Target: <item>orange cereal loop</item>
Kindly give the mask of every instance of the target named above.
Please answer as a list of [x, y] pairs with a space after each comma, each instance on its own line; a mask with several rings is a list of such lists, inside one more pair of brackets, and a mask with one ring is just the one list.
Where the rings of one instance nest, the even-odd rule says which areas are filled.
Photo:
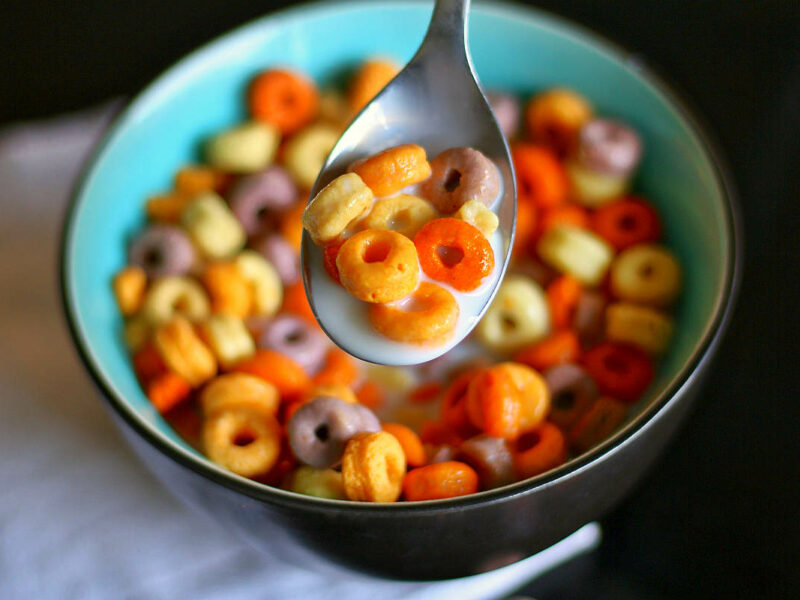
[[349, 386], [341, 383], [323, 383], [321, 384], [313, 384], [306, 393], [304, 397], [304, 401], [309, 401], [321, 396], [338, 398], [350, 404], [355, 404], [361, 401]]
[[661, 236], [661, 224], [658, 214], [653, 207], [641, 199], [633, 196], [630, 196], [601, 205], [592, 215], [592, 229], [619, 251], [641, 243], [650, 243], [657, 242]]
[[147, 343], [133, 355], [132, 360], [134, 372], [139, 380], [143, 385], [152, 379], [162, 374], [167, 371], [167, 367], [155, 346], [151, 343]]
[[213, 353], [202, 341], [195, 331], [191, 323], [185, 318], [181, 316], [175, 316], [172, 320], [158, 328], [154, 334], [154, 343], [161, 357], [168, 368], [182, 377], [193, 387], [199, 386], [216, 375], [217, 371], [217, 362]]
[[285, 287], [282, 306], [281, 310], [301, 317], [310, 323], [319, 326], [308, 301], [304, 286], [302, 281], [298, 281]]
[[563, 204], [567, 198], [569, 187], [568, 179], [563, 167], [555, 155], [546, 149], [532, 144], [518, 143], [512, 147], [512, 156], [517, 179], [518, 202], [531, 202], [539, 208], [548, 208]]
[[341, 279], [339, 275], [338, 268], [336, 265], [336, 261], [339, 251], [344, 243], [344, 239], [343, 241], [333, 243], [325, 247], [323, 251], [323, 264], [326, 271], [331, 278], [338, 283], [341, 284]]
[[567, 447], [564, 435], [558, 427], [548, 422], [544, 422], [541, 426], [520, 436], [512, 446], [512, 455], [515, 470], [519, 479], [525, 479], [547, 471], [564, 463], [567, 457]]
[[403, 490], [405, 501], [419, 501], [440, 499], [456, 497], [476, 493], [479, 489], [479, 479], [477, 473], [467, 464], [456, 461], [447, 461], [416, 468], [408, 472], [403, 483]]
[[566, 225], [575, 227], [586, 230], [589, 226], [589, 217], [587, 211], [583, 207], [573, 204], [565, 205], [548, 208], [543, 211], [538, 230], [540, 236], [556, 226]]
[[187, 381], [175, 373], [168, 371], [150, 380], [146, 387], [146, 395], [155, 408], [162, 414], [168, 411], [186, 399], [187, 399], [191, 392], [191, 387]]
[[520, 420], [522, 409], [522, 401], [520, 397], [520, 392], [511, 375], [501, 364], [481, 371], [469, 384], [467, 392], [467, 398], [466, 407], [468, 416], [473, 424], [488, 435], [505, 439], [514, 439], [520, 434]]
[[533, 248], [538, 225], [538, 210], [532, 201], [524, 200], [520, 197], [517, 203], [515, 236], [513, 246], [513, 253], [515, 257], [527, 254]]
[[234, 367], [233, 371], [254, 375], [275, 386], [277, 389], [282, 401], [286, 401], [298, 398], [306, 391], [310, 384], [309, 377], [300, 365], [290, 358], [275, 351], [264, 349], [260, 349], [251, 357], [239, 363]]
[[378, 197], [391, 195], [410, 185], [421, 182], [430, 176], [431, 170], [424, 148], [415, 144], [407, 144], [390, 148], [359, 162], [351, 167], [351, 171], [360, 176], [363, 181], [373, 192]]
[[[303, 225], [302, 216], [307, 204], [303, 201], [297, 203], [283, 215], [280, 225], [280, 235], [299, 253], [301, 248], [302, 242]], [[307, 198], [303, 194], [300, 198]]]
[[115, 297], [121, 313], [125, 316], [130, 316], [136, 313], [141, 306], [145, 295], [145, 291], [147, 283], [147, 277], [145, 272], [140, 266], [128, 266], [118, 272], [115, 276], [112, 284]]
[[512, 362], [500, 363], [495, 368], [505, 370], [511, 378], [519, 394], [520, 403], [519, 432], [524, 433], [539, 426], [544, 420], [550, 411], [551, 403], [550, 393], [545, 380], [538, 372], [525, 365]]
[[611, 435], [622, 423], [626, 419], [627, 409], [624, 404], [609, 397], [600, 397], [595, 402], [581, 417], [569, 432], [569, 439], [570, 445], [576, 452], [583, 452], [598, 444]]
[[427, 404], [436, 400], [443, 390], [442, 384], [438, 382], [433, 381], [424, 383], [412, 390], [408, 398], [409, 402], [416, 404]]
[[366, 381], [356, 390], [356, 395], [358, 402], [373, 410], [380, 408], [385, 403], [385, 394], [380, 386], [376, 383], [372, 381]]
[[313, 381], [314, 385], [331, 384], [340, 384], [350, 386], [359, 376], [359, 371], [354, 361], [351, 356], [339, 348], [332, 348], [327, 352], [322, 369], [314, 376]]
[[440, 413], [442, 421], [455, 430], [468, 435], [476, 430], [470, 419], [467, 413], [467, 394], [469, 385], [479, 371], [471, 370], [460, 375], [453, 380], [447, 388], [442, 399], [440, 407]]
[[248, 92], [248, 104], [251, 114], [255, 119], [273, 124], [285, 135], [293, 133], [312, 121], [317, 112], [319, 101], [319, 94], [314, 82], [296, 72], [280, 69], [272, 69], [264, 72], [255, 77], [251, 83]]
[[448, 284], [460, 291], [470, 291], [476, 289], [484, 278], [494, 270], [494, 254], [489, 242], [477, 228], [459, 219], [451, 218], [443, 218], [431, 221], [422, 227], [414, 239], [422, 270], [431, 278]]
[[578, 337], [574, 331], [566, 329], [557, 332], [537, 343], [521, 350], [516, 353], [513, 358], [515, 362], [525, 364], [539, 371], [543, 371], [559, 364], [577, 361], [580, 355], [580, 343]]
[[457, 302], [450, 292], [438, 285], [423, 281], [407, 300], [397, 304], [371, 304], [368, 308], [368, 317], [374, 329], [383, 335], [396, 341], [417, 344], [441, 344], [451, 336], [457, 324], [460, 310]]
[[336, 262], [343, 287], [353, 296], [363, 301], [371, 303], [382, 303], [394, 301], [409, 295], [417, 285], [419, 274], [416, 247], [408, 238], [394, 231], [370, 229], [357, 233], [345, 241], [339, 251]]
[[240, 270], [233, 262], [208, 262], [202, 277], [202, 282], [209, 295], [211, 303], [211, 309], [213, 313], [223, 313], [242, 318], [248, 317], [252, 303], [252, 291], [249, 283], [242, 275]]
[[173, 193], [155, 195], [148, 198], [145, 207], [145, 212], [149, 220], [161, 223], [173, 224], [179, 222], [185, 208], [192, 202], [193, 198], [180, 193], [172, 192]]
[[447, 424], [441, 421], [431, 420], [426, 420], [421, 423], [419, 429], [419, 437], [424, 444], [457, 446], [462, 443], [464, 437]]
[[189, 165], [180, 169], [175, 175], [174, 184], [175, 190], [180, 194], [185, 195], [190, 197], [204, 192], [213, 191], [218, 192], [225, 187], [229, 180], [229, 176], [220, 170], [205, 166]]
[[278, 460], [281, 450], [282, 433], [281, 426], [273, 415], [251, 411], [247, 409], [236, 408], [221, 411], [204, 420], [202, 433], [203, 445], [206, 455], [214, 462], [244, 477], [254, 477], [268, 473], [274, 466]]
[[396, 437], [384, 431], [357, 434], [348, 441], [342, 460], [342, 475], [346, 495], [350, 500], [376, 502], [393, 502], [399, 499], [406, 470], [406, 461], [403, 449]]
[[199, 402], [205, 416], [207, 417], [223, 410], [234, 408], [239, 408], [276, 415], [279, 405], [279, 395], [277, 390], [274, 386], [260, 378], [246, 373], [229, 373], [217, 377], [204, 387], [200, 395]]
[[583, 290], [582, 284], [575, 278], [569, 275], [561, 275], [546, 287], [546, 296], [550, 311], [552, 325], [556, 329], [562, 329], [570, 327], [579, 300]]
[[393, 423], [382, 423], [382, 430], [391, 434], [398, 440], [405, 454], [407, 465], [411, 467], [418, 467], [424, 465], [427, 459], [424, 447], [422, 442], [417, 434], [409, 428], [401, 424]]
[[365, 62], [355, 74], [349, 87], [348, 99], [351, 109], [354, 113], [358, 112], [365, 106], [396, 76], [400, 69], [398, 65], [392, 61], [381, 59], [373, 59]]
[[579, 130], [592, 116], [592, 108], [588, 101], [578, 94], [568, 89], [557, 88], [535, 96], [527, 105], [525, 111], [525, 122], [528, 133], [534, 140], [552, 149], [560, 156], [564, 156], [574, 148]]

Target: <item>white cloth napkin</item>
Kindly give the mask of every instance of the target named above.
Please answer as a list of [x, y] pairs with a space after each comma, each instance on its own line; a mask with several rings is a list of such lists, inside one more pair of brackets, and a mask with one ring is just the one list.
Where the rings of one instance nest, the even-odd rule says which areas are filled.
[[176, 502], [135, 458], [117, 432], [75, 354], [67, 334], [58, 302], [56, 266], [59, 229], [70, 187], [85, 156], [101, 134], [117, 105], [108, 106], [46, 122], [23, 125], [0, 132], [0, 598], [7, 600], [177, 599], [300, 598], [359, 600], [363, 598], [460, 599], [498, 598], [514, 590], [540, 573], [599, 544], [599, 526], [591, 524], [534, 557], [484, 575], [437, 583], [388, 582], [344, 571], [325, 574], [307, 571], [252, 549], [220, 525]]

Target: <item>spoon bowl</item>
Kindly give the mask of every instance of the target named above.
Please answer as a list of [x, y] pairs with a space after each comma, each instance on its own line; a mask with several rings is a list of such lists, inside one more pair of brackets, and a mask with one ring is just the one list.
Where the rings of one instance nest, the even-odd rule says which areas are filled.
[[458, 323], [448, 342], [434, 346], [422, 346], [390, 340], [373, 329], [367, 321], [365, 306], [332, 280], [323, 267], [323, 250], [313, 243], [307, 231], [303, 232], [301, 258], [303, 280], [310, 305], [320, 325], [337, 345], [352, 355], [369, 362], [390, 365], [410, 365], [429, 361], [446, 352], [468, 335], [488, 308], [501, 282], [510, 258], [516, 213], [516, 192], [514, 172], [507, 143], [475, 75], [466, 42], [466, 34], [469, 0], [437, 0], [426, 36], [416, 54], [401, 72], [367, 105], [350, 125], [329, 154], [311, 192], [311, 199], [356, 160], [402, 144], [413, 143], [424, 147], [429, 156], [434, 156], [449, 148], [467, 146], [479, 150], [496, 164], [501, 174], [501, 193], [491, 208], [497, 213], [500, 226], [490, 239], [495, 257], [496, 268], [480, 287], [461, 299]]

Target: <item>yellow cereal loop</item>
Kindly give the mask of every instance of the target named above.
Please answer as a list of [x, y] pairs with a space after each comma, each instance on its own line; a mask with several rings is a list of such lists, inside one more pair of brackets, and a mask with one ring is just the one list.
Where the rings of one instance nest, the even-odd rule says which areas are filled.
[[541, 238], [538, 244], [538, 253], [545, 263], [563, 273], [571, 275], [587, 286], [595, 286], [601, 283], [610, 265], [614, 255], [614, 250], [607, 242], [592, 232], [567, 225], [550, 228]]
[[590, 208], [596, 208], [627, 193], [630, 180], [629, 176], [610, 175], [592, 171], [572, 160], [568, 160], [565, 164], [565, 169], [570, 182], [574, 200], [583, 205]]
[[365, 227], [369, 229], [392, 230], [412, 239], [422, 226], [439, 215], [431, 203], [419, 197], [408, 194], [397, 194], [397, 195], [379, 200], [374, 205], [364, 222]]
[[395, 437], [388, 433], [382, 431], [374, 433], [362, 433], [356, 435], [348, 441], [342, 461], [342, 475], [346, 495], [350, 500], [376, 502], [395, 502], [400, 497], [403, 479], [406, 471], [406, 460], [402, 447]]
[[606, 335], [609, 340], [634, 345], [653, 355], [661, 354], [666, 348], [672, 336], [673, 328], [672, 319], [660, 312], [651, 308], [622, 302], [609, 305], [606, 310]]
[[157, 350], [162, 359], [168, 367], [194, 387], [199, 386], [216, 375], [217, 365], [214, 355], [200, 339], [190, 322], [183, 317], [177, 315], [168, 323], [159, 327], [154, 334], [154, 342]]
[[125, 343], [132, 353], [134, 353], [143, 347], [150, 337], [152, 327], [149, 319], [142, 314], [138, 314], [126, 320], [124, 327], [124, 335]]
[[333, 180], [318, 193], [307, 206], [302, 217], [304, 227], [309, 233], [316, 244], [321, 245], [334, 241], [341, 235], [351, 222], [362, 216], [371, 206], [373, 199], [373, 192], [355, 173], [346, 173]]
[[121, 313], [125, 316], [130, 316], [137, 312], [143, 303], [147, 279], [144, 270], [137, 266], [128, 266], [117, 273], [113, 280], [113, 289], [115, 297]]
[[523, 275], [512, 274], [507, 276], [501, 285], [493, 302], [476, 328], [479, 339], [490, 350], [500, 353], [511, 352], [523, 346], [534, 344], [544, 338], [550, 330], [550, 318], [549, 309], [545, 295], [538, 283]]
[[243, 247], [246, 241], [246, 235], [239, 222], [223, 200], [215, 192], [207, 192], [197, 196], [186, 208], [183, 213], [181, 219], [182, 224], [197, 247], [208, 259], [222, 259], [230, 257]]
[[342, 474], [332, 469], [317, 469], [304, 465], [296, 469], [287, 481], [287, 488], [297, 493], [328, 499], [347, 499], [344, 487]]
[[640, 244], [631, 247], [620, 253], [611, 266], [610, 281], [614, 294], [624, 300], [659, 307], [665, 307], [672, 303], [681, 289], [681, 272], [679, 264], [670, 251], [661, 246], [653, 244]]
[[255, 314], [271, 316], [277, 312], [283, 299], [283, 287], [278, 273], [272, 265], [257, 252], [250, 250], [244, 250], [236, 257], [235, 262], [244, 279], [248, 281], [252, 288], [253, 294], [252, 299]]
[[244, 477], [253, 477], [267, 473], [275, 464], [279, 456], [281, 443], [281, 426], [273, 415], [240, 408], [219, 411], [205, 420], [203, 425], [202, 438], [205, 452], [212, 461]]
[[215, 378], [204, 388], [200, 396], [200, 404], [204, 415], [208, 417], [225, 410], [236, 409], [246, 409], [254, 413], [276, 415], [279, 404], [279, 395], [277, 389], [271, 384], [256, 376], [243, 373], [229, 373]]
[[149, 197], [144, 208], [147, 216], [151, 221], [172, 224], [178, 223], [184, 210], [192, 202], [192, 197], [176, 192], [156, 195]]
[[280, 133], [274, 126], [268, 123], [259, 121], [252, 121], [224, 131], [211, 139], [206, 146], [206, 157], [210, 165], [220, 170], [243, 174], [257, 172], [269, 166], [273, 161], [280, 142]]
[[484, 236], [488, 238], [494, 233], [498, 226], [499, 222], [497, 215], [488, 208], [484, 203], [477, 200], [469, 200], [462, 205], [454, 215], [455, 218], [458, 218], [476, 227]]
[[152, 325], [164, 324], [177, 315], [182, 315], [191, 321], [199, 321], [207, 317], [210, 311], [209, 302], [204, 290], [195, 280], [184, 276], [166, 276], [155, 281], [148, 290], [142, 305], [142, 313]]
[[339, 127], [326, 123], [315, 123], [293, 135], [286, 144], [284, 156], [286, 168], [300, 188], [310, 189], [313, 187], [317, 177], [328, 155], [340, 137], [341, 131]]
[[406, 392], [411, 390], [416, 384], [416, 379], [412, 371], [408, 368], [373, 364], [371, 363], [366, 365], [366, 374], [368, 378], [389, 391], [398, 392]]
[[253, 355], [256, 349], [255, 344], [242, 319], [228, 314], [213, 314], [201, 324], [200, 328], [203, 337], [214, 353], [219, 363], [223, 369], [228, 369], [238, 362]]
[[334, 89], [326, 89], [321, 92], [319, 103], [319, 119], [329, 124], [338, 129], [342, 130], [348, 125], [352, 118], [353, 114], [349, 107], [345, 98], [340, 92]]

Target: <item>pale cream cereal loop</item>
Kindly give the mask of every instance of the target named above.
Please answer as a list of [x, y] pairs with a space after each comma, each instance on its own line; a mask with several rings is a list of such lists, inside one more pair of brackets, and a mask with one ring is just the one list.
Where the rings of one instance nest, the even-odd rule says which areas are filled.
[[343, 233], [350, 223], [362, 216], [372, 205], [373, 193], [356, 173], [347, 173], [336, 178], [323, 188], [307, 206], [302, 217], [304, 227], [309, 233], [316, 244], [323, 244], [334, 241]]

